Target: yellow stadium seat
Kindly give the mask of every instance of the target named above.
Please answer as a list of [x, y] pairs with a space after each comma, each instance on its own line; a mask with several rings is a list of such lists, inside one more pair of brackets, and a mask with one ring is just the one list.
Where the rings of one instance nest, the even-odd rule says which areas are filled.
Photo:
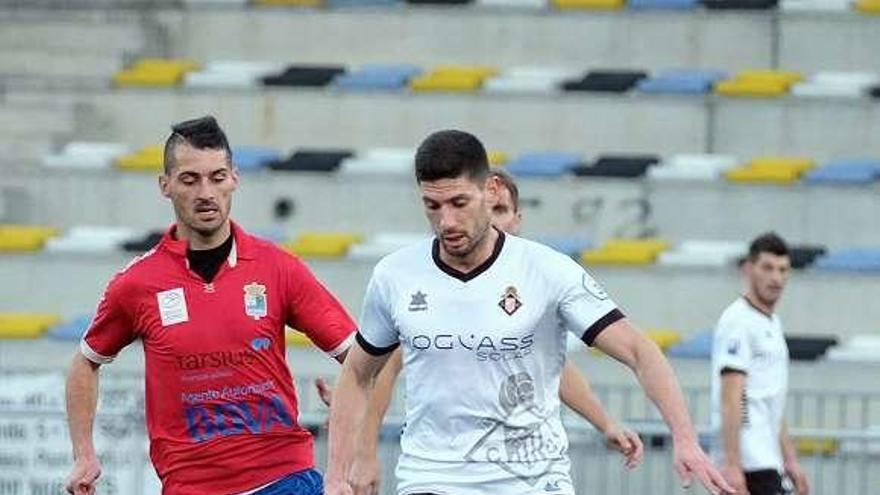
[[765, 69], [750, 69], [739, 72], [736, 76], [736, 79], [745, 80], [756, 80], [779, 81], [783, 81], [788, 83], [791, 85], [803, 81], [805, 77], [801, 73], [793, 71], [785, 71]]
[[674, 330], [657, 329], [653, 330], [649, 330], [645, 332], [645, 336], [651, 340], [665, 353], [668, 349], [682, 340], [681, 334]]
[[611, 239], [604, 244], [603, 248], [619, 250], [645, 250], [658, 253], [659, 254], [670, 247], [669, 242], [662, 239], [651, 238], [647, 239]]
[[56, 315], [35, 313], [0, 313], [0, 338], [5, 339], [33, 339], [41, 337], [48, 329], [60, 322], [60, 317]]
[[733, 79], [720, 82], [716, 85], [715, 90], [717, 94], [733, 97], [777, 97], [786, 94], [790, 88], [791, 84], [783, 80], [741, 79]]
[[504, 165], [509, 160], [509, 156], [507, 153], [499, 151], [490, 151], [488, 154], [488, 159], [491, 166], [495, 167], [499, 167]]
[[801, 174], [796, 170], [785, 168], [771, 169], [773, 168], [759, 168], [741, 167], [724, 172], [729, 181], [737, 183], [756, 183], [786, 185], [797, 182]]
[[270, 6], [301, 7], [319, 7], [324, 5], [324, 0], [252, 0], [253, 5], [258, 6]]
[[477, 75], [469, 74], [449, 74], [445, 75], [428, 75], [415, 78], [410, 82], [410, 87], [413, 91], [426, 92], [475, 92], [482, 86], [483, 78]]
[[441, 65], [432, 68], [429, 75], [440, 76], [462, 76], [460, 75], [477, 76], [484, 80], [484, 79], [498, 75], [499, 71], [497, 68], [490, 66], [453, 65]]
[[310, 339], [303, 333], [299, 331], [291, 329], [288, 329], [285, 333], [285, 342], [287, 346], [292, 347], [309, 347], [313, 345]]
[[164, 162], [164, 148], [160, 145], [151, 145], [142, 148], [134, 153], [117, 158], [115, 162], [117, 168], [128, 171], [145, 172], [159, 172], [163, 170]]
[[799, 438], [795, 439], [795, 444], [798, 454], [805, 456], [814, 456], [818, 455], [827, 456], [832, 456], [839, 450], [839, 442], [833, 439], [817, 438], [807, 438]]
[[198, 65], [195, 61], [187, 59], [163, 59], [149, 58], [140, 60], [131, 67], [116, 73], [113, 77], [114, 86], [123, 87], [171, 87], [180, 84], [186, 73], [198, 69]]
[[559, 9], [594, 9], [609, 10], [622, 9], [625, 5], [625, 0], [552, 0], [552, 5]]
[[582, 263], [589, 265], [645, 265], [654, 263], [659, 255], [669, 247], [669, 243], [661, 239], [613, 239], [608, 241], [598, 249], [584, 251], [581, 256]]
[[352, 245], [362, 241], [362, 235], [351, 233], [333, 233], [311, 232], [302, 234], [293, 241], [285, 245], [287, 250], [299, 256], [309, 258], [340, 258], [345, 256]]
[[153, 58], [145, 58], [137, 61], [132, 67], [133, 70], [163, 70], [174, 69], [186, 72], [199, 70], [200, 67], [198, 62], [191, 59], [175, 59]]
[[880, 15], [880, 0], [860, 0], [854, 3], [855, 9], [860, 12], [865, 14]]
[[35, 252], [40, 250], [48, 239], [57, 235], [58, 233], [57, 229], [51, 227], [41, 226], [17, 225], [0, 225], [0, 252], [12, 253], [17, 252]]

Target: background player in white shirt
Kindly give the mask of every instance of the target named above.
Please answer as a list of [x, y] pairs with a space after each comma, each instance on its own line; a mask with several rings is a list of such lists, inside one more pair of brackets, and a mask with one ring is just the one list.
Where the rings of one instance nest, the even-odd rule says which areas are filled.
[[[616, 423], [609, 415], [591, 389], [587, 379], [572, 362], [566, 361], [560, 379], [560, 400], [593, 425], [605, 438], [609, 445], [623, 454], [627, 468], [635, 468], [641, 461], [644, 451], [642, 441], [636, 433]], [[352, 475], [354, 484], [360, 486], [379, 486], [381, 467], [376, 455], [382, 422], [392, 397], [395, 383], [402, 369], [402, 351], [398, 348], [391, 355], [377, 379], [362, 431], [359, 447], [364, 454]], [[489, 199], [488, 206], [492, 224], [503, 232], [519, 236], [522, 220], [522, 213], [519, 203], [519, 190], [513, 178], [503, 170], [492, 169], [489, 174]], [[329, 406], [332, 400], [332, 392], [321, 379], [315, 383], [323, 400]]]
[[572, 259], [540, 244], [504, 234], [491, 226], [487, 205], [488, 160], [483, 146], [474, 136], [460, 131], [441, 131], [426, 138], [416, 154], [416, 174], [426, 213], [437, 238], [393, 253], [377, 264], [367, 290], [357, 342], [343, 370], [331, 411], [327, 495], [376, 493], [376, 485], [351, 487], [346, 479], [353, 459], [360, 457], [356, 447], [371, 387], [391, 351], [402, 344], [406, 382], [407, 420], [397, 472], [399, 494], [431, 493], [456, 495], [574, 493], [570, 482], [566, 440], [559, 416], [559, 378], [565, 357], [566, 330], [574, 333], [631, 368], [673, 432], [675, 468], [688, 485], [695, 476], [713, 494], [733, 492], [697, 444], [697, 438], [673, 372], [656, 345], [635, 329], [597, 283]]
[[774, 311], [787, 282], [791, 268], [788, 247], [778, 235], [770, 233], [756, 238], [751, 244], [743, 269], [748, 285], [746, 294], [732, 303], [721, 316], [714, 337], [712, 357], [712, 421], [716, 439], [713, 455], [720, 464], [726, 480], [740, 493], [755, 495], [783, 495], [781, 472], [788, 474], [800, 495], [809, 494], [808, 480], [798, 461], [795, 448], [787, 430], [784, 414], [788, 380], [789, 354], [780, 320]]

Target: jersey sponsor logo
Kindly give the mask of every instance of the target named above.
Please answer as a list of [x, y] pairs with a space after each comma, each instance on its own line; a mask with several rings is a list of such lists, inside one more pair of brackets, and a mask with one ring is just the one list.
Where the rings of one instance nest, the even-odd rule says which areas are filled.
[[515, 287], [510, 286], [507, 287], [498, 304], [499, 306], [507, 315], [512, 316], [523, 305]]
[[499, 405], [504, 412], [501, 418], [481, 418], [478, 427], [487, 431], [466, 455], [465, 460], [472, 462], [491, 462], [527, 484], [534, 487], [550, 473], [565, 474], [558, 464], [565, 459], [567, 444], [563, 431], [553, 425], [553, 413], [542, 409], [536, 402], [534, 380], [527, 372], [510, 374], [501, 385], [499, 393]]
[[294, 424], [292, 416], [281, 400], [276, 394], [266, 397], [261, 397], [255, 401], [240, 401], [210, 405], [198, 405], [185, 408], [187, 431], [190, 438], [197, 442], [202, 442], [218, 437], [225, 437], [244, 434], [256, 434], [265, 433], [280, 425], [286, 428], [291, 428]]
[[258, 359], [254, 351], [249, 348], [235, 350], [223, 350], [201, 353], [195, 353], [176, 356], [176, 361], [179, 369], [187, 371], [198, 370], [209, 368], [223, 368], [234, 367], [253, 364]]
[[486, 335], [481, 336], [471, 333], [472, 334], [416, 334], [409, 338], [411, 347], [417, 351], [425, 351], [434, 350], [443, 352], [448, 351], [463, 351], [473, 353], [478, 361], [506, 361], [524, 358], [532, 353], [534, 342], [534, 332], [518, 337], [502, 337]]
[[731, 339], [728, 343], [727, 349], [727, 353], [730, 355], [737, 355], [739, 352], [740, 343], [738, 339]]
[[426, 299], [427, 295], [421, 291], [417, 291], [417, 292], [411, 295], [411, 300], [407, 309], [411, 312], [426, 311], [428, 308], [428, 304]]
[[263, 337], [259, 337], [251, 340], [251, 347], [253, 350], [258, 352], [269, 349], [271, 345], [271, 339]]
[[266, 286], [253, 282], [243, 287], [244, 293], [244, 305], [246, 314], [256, 320], [268, 315], [266, 291]]
[[156, 295], [162, 326], [168, 326], [188, 321], [188, 309], [183, 288], [177, 288], [160, 292]]
[[595, 298], [601, 301], [607, 300], [609, 296], [602, 286], [587, 273], [585, 271], [582, 276], [582, 284], [585, 290]]

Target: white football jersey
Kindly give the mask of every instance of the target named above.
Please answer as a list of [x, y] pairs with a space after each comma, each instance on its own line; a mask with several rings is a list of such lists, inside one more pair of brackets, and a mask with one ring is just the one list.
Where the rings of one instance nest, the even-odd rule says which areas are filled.
[[377, 264], [366, 293], [358, 341], [368, 352], [379, 355], [402, 344], [406, 387], [406, 427], [401, 441], [402, 453], [397, 467], [398, 491], [402, 494], [425, 492], [462, 495], [479, 494], [572, 494], [566, 438], [560, 419], [559, 379], [566, 352], [566, 331], [574, 332], [588, 344], [605, 328], [624, 317], [604, 291], [573, 259], [537, 243], [501, 233], [492, 256], [482, 265], [464, 275], [441, 261], [437, 240], [429, 240], [391, 254]]
[[783, 459], [779, 440], [784, 414], [788, 384], [789, 353], [780, 319], [777, 315], [768, 315], [752, 305], [744, 296], [731, 304], [722, 315], [715, 331], [712, 354], [712, 426], [714, 434], [713, 456], [718, 463], [723, 462], [723, 444], [720, 437], [721, 419], [721, 375], [724, 370], [740, 371], [746, 374], [742, 413], [743, 419], [740, 437], [741, 463], [745, 471], [772, 469], [782, 471]]

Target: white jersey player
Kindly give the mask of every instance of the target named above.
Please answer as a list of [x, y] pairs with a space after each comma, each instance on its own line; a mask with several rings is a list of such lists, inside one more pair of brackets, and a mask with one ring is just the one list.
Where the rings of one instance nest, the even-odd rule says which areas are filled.
[[416, 154], [415, 169], [426, 213], [436, 238], [395, 252], [378, 263], [368, 287], [357, 341], [342, 372], [331, 409], [327, 495], [377, 493], [376, 480], [359, 476], [358, 436], [372, 383], [391, 351], [402, 345], [406, 385], [407, 426], [398, 467], [398, 494], [573, 494], [565, 433], [560, 423], [559, 378], [565, 357], [567, 330], [631, 367], [669, 425], [675, 444], [675, 466], [687, 484], [695, 476], [714, 494], [732, 491], [699, 447], [682, 395], [669, 365], [656, 346], [633, 327], [604, 291], [575, 261], [539, 244], [502, 233], [491, 226], [487, 205], [488, 162], [484, 148], [474, 136], [460, 131], [440, 131], [426, 138]]

